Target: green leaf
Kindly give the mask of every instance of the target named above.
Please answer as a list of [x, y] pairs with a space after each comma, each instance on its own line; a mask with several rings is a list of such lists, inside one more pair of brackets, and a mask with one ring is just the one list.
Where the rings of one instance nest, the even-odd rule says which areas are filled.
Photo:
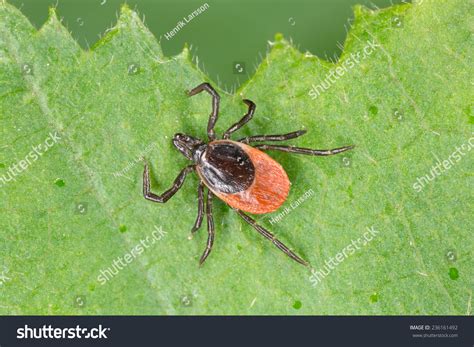
[[[289, 198], [280, 211], [255, 218], [311, 263], [314, 272], [333, 266], [316, 285], [311, 270], [295, 263], [250, 228], [226, 204], [215, 202], [216, 241], [210, 257], [202, 268], [197, 265], [208, 237], [204, 227], [188, 241], [197, 210], [196, 197], [197, 176], [190, 175], [181, 191], [166, 204], [154, 204], [142, 198], [142, 155], [151, 162], [153, 191], [161, 192], [168, 188], [186, 161], [170, 143], [174, 133], [183, 132], [204, 138], [211, 101], [207, 93], [188, 98], [184, 92], [209, 79], [192, 64], [188, 50], [172, 58], [164, 56], [156, 40], [134, 12], [123, 6], [118, 22], [88, 53], [81, 50], [52, 10], [46, 24], [38, 32], [14, 7], [0, 1], [0, 238], [0, 313], [5, 314], [471, 314], [473, 279], [473, 153], [472, 23], [468, 22], [471, 8], [467, 1], [426, 0], [375, 11], [355, 6], [355, 18], [340, 59], [335, 64], [300, 52], [278, 34], [256, 74], [232, 96], [221, 90], [221, 114], [216, 128], [219, 134], [245, 113], [244, 97], [257, 103], [256, 116], [238, 135], [282, 133], [305, 128], [309, 134], [290, 142], [302, 147], [331, 148], [352, 144], [358, 146], [350, 153], [329, 157], [312, 157], [270, 152], [285, 167], [292, 182]], [[314, 99], [309, 91], [327, 77], [334, 81]], [[371, 227], [378, 233], [365, 245], [359, 242]], [[104, 285], [100, 274], [121, 267]], [[451, 167], [432, 169], [439, 160], [452, 160]], [[362, 56], [370, 41], [374, 51]], [[154, 235], [157, 242], [142, 245]]]

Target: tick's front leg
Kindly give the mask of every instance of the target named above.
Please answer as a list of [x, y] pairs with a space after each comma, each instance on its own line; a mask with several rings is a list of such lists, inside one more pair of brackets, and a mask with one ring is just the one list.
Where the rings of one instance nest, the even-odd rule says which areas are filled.
[[212, 110], [209, 118], [207, 131], [209, 139], [212, 141], [216, 139], [214, 128], [216, 121], [217, 123], [218, 115], [219, 111], [220, 97], [213, 87], [208, 83], [203, 83], [189, 91], [188, 94], [190, 96], [196, 95], [204, 90], [209, 93], [212, 97]]
[[144, 171], [143, 176], [143, 196], [148, 200], [160, 203], [164, 203], [168, 201], [182, 186], [185, 180], [187, 174], [195, 170], [195, 165], [190, 165], [184, 168], [177, 177], [174, 182], [172, 187], [160, 195], [156, 195], [150, 191], [150, 183], [149, 168], [147, 163], [145, 163]]
[[243, 138], [238, 140], [238, 142], [247, 143], [257, 142], [274, 141], [283, 141], [296, 138], [305, 134], [307, 130], [300, 130], [298, 131], [297, 131], [285, 134], [277, 135], [256, 135]]
[[223, 135], [224, 140], [225, 139], [229, 139], [231, 134], [239, 129], [252, 119], [255, 112], [256, 106], [251, 100], [245, 99], [242, 101], [248, 106], [248, 110], [246, 114], [236, 123], [231, 126]]

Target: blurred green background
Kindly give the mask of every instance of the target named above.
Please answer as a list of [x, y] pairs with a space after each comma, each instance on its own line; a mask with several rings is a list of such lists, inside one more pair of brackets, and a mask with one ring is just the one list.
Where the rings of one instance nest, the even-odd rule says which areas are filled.
[[[353, 17], [352, 6], [359, 3], [371, 8], [385, 7], [403, 0], [207, 0], [137, 0], [126, 2], [144, 17], [146, 25], [160, 41], [165, 55], [170, 56], [178, 54], [186, 42], [190, 44], [193, 57], [199, 57], [199, 65], [220, 87], [230, 91], [244, 82], [254, 73], [255, 69], [265, 55], [268, 47], [268, 41], [273, 40], [275, 33], [280, 32], [287, 38], [291, 38], [294, 44], [302, 51], [308, 51], [320, 57], [334, 59], [339, 56], [348, 28]], [[40, 28], [47, 18], [49, 6], [56, 6], [63, 22], [83, 48], [91, 47], [107, 29], [114, 25], [121, 5], [125, 0], [8, 0], [25, 14], [36, 27]], [[209, 8], [192, 20], [170, 39], [166, 39], [164, 35], [173, 29], [182, 18], [187, 16], [207, 2]]]

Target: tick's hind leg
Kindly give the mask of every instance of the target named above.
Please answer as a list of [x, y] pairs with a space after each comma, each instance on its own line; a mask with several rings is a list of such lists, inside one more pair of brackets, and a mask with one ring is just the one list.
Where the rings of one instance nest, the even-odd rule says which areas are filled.
[[213, 87], [208, 83], [203, 83], [189, 91], [188, 94], [190, 96], [196, 95], [204, 90], [208, 92], [212, 97], [212, 110], [209, 118], [207, 130], [208, 136], [211, 141], [216, 139], [214, 128], [216, 122], [217, 122], [219, 110], [220, 97]]
[[206, 212], [208, 232], [208, 238], [205, 250], [200, 259], [200, 265], [202, 265], [210, 253], [212, 249], [213, 244], [215, 235], [214, 223], [213, 219], [212, 206], [212, 199], [213, 195], [211, 191], [209, 190], [208, 189], [206, 204]]
[[160, 195], [156, 195], [150, 191], [150, 185], [149, 168], [147, 163], [145, 163], [144, 171], [143, 176], [143, 196], [148, 200], [160, 203], [164, 203], [168, 201], [182, 186], [185, 180], [187, 174], [195, 170], [195, 165], [190, 165], [184, 168], [179, 174], [175, 180], [172, 187]]
[[235, 210], [239, 215], [258, 232], [263, 236], [269, 240], [278, 248], [282, 251], [292, 259], [301, 264], [306, 266], [310, 265], [308, 263], [293, 252], [286, 246], [274, 236], [274, 235], [264, 228], [256, 223], [253, 219], [239, 210]]
[[283, 141], [296, 138], [305, 134], [307, 130], [301, 130], [297, 131], [285, 134], [277, 135], [256, 135], [239, 139], [238, 142], [247, 143], [257, 142], [272, 141]]
[[354, 148], [354, 145], [346, 146], [338, 148], [325, 150], [313, 149], [296, 147], [292, 146], [284, 146], [274, 145], [260, 144], [253, 147], [263, 150], [275, 150], [290, 153], [310, 155], [317, 156], [328, 156], [333, 155], [347, 151]]
[[251, 120], [255, 112], [256, 106], [253, 102], [247, 99], [244, 99], [243, 102], [248, 105], [248, 110], [246, 114], [236, 123], [231, 126], [223, 135], [224, 140], [225, 139], [229, 139], [231, 134], [238, 130], [248, 122]]
[[198, 214], [194, 225], [191, 231], [191, 233], [193, 233], [197, 231], [201, 226], [204, 214], [204, 183], [201, 181], [198, 186]]

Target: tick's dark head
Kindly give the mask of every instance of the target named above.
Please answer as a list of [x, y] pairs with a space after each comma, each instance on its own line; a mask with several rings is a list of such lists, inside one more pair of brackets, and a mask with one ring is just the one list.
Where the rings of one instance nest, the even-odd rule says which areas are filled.
[[176, 133], [173, 138], [173, 144], [187, 159], [195, 161], [201, 156], [196, 152], [201, 152], [205, 144], [202, 140], [182, 133]]

